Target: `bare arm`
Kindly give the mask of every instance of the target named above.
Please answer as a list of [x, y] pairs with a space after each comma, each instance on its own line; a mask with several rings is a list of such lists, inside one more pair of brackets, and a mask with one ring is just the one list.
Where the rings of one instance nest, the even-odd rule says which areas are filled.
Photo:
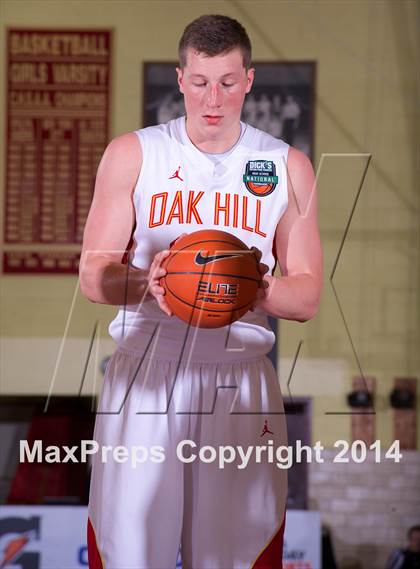
[[135, 269], [122, 263], [123, 254], [130, 240], [135, 221], [135, 213], [132, 201], [132, 196], [142, 163], [142, 154], [140, 142], [134, 133], [128, 133], [114, 139], [107, 147], [101, 160], [97, 174], [93, 199], [85, 227], [79, 273], [82, 294], [94, 302], [114, 305], [139, 303], [147, 288], [148, 269]]
[[279, 318], [304, 322], [314, 317], [318, 309], [322, 287], [322, 252], [317, 220], [317, 195], [313, 168], [308, 158], [297, 149], [290, 147], [287, 161], [288, 176], [288, 206], [277, 226], [274, 245], [282, 276], [278, 277], [266, 275], [264, 278], [269, 285], [265, 292], [265, 298], [259, 302], [259, 306], [269, 314]]

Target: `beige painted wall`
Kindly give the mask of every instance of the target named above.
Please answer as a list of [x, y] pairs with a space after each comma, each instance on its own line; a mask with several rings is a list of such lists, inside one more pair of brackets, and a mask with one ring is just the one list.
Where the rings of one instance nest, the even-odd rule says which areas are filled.
[[[365, 375], [375, 375], [378, 380], [377, 437], [387, 444], [393, 439], [391, 413], [387, 400], [393, 376], [420, 376], [419, 231], [418, 99], [420, 86], [415, 71], [419, 63], [418, 3], [412, 1], [309, 1], [198, 1], [30, 0], [2, 0], [1, 7], [1, 45], [5, 46], [5, 31], [8, 26], [113, 28], [114, 36], [111, 134], [116, 135], [140, 127], [142, 60], [174, 60], [180, 32], [189, 21], [202, 13], [218, 12], [238, 18], [246, 27], [253, 43], [255, 60], [317, 60], [315, 158], [320, 200], [319, 218], [325, 257], [325, 287], [320, 312], [312, 322], [303, 324], [282, 321], [280, 328], [280, 381], [284, 391], [299, 341], [304, 340], [290, 386], [294, 395], [314, 395], [314, 440], [322, 440], [325, 445], [350, 435], [349, 417], [324, 415], [327, 410], [346, 411], [345, 394], [349, 389], [352, 375], [359, 373], [359, 363]], [[78, 295], [76, 277], [3, 276], [1, 283], [1, 392], [6, 393], [46, 393], [53, 379], [56, 392], [74, 392], [81, 375], [95, 319], [100, 318], [102, 339], [96, 357], [112, 352], [113, 343], [106, 339], [106, 327], [115, 309], [91, 304]], [[346, 329], [329, 280], [367, 161], [366, 153], [372, 157], [334, 276], [334, 283], [347, 325]], [[5, 70], [2, 64], [0, 80], [1, 114], [5, 113]], [[67, 342], [60, 343], [69, 314], [73, 315], [67, 331]], [[92, 364], [86, 390], [93, 388], [95, 379]], [[0, 169], [4, 171], [4, 152], [0, 152]], [[61, 346], [63, 359], [56, 365]]]

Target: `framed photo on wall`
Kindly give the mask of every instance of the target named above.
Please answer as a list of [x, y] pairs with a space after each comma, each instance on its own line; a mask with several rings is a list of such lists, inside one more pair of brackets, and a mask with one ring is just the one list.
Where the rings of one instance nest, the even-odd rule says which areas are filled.
[[[294, 62], [257, 62], [253, 64], [255, 68], [255, 79], [251, 92], [246, 96], [243, 109], [242, 120], [276, 137], [284, 140], [304, 152], [312, 159], [314, 152], [314, 111], [316, 63], [312, 61]], [[167, 122], [185, 114], [185, 109], [182, 95], [179, 91], [176, 78], [176, 62], [145, 62], [143, 77], [143, 105], [142, 114], [144, 127]]]

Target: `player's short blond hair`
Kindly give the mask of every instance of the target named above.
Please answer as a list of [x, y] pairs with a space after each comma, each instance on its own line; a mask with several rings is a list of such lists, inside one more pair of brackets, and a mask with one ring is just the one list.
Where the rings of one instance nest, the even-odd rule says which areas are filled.
[[204, 15], [189, 23], [184, 31], [179, 43], [179, 65], [182, 70], [186, 66], [187, 48], [191, 48], [210, 57], [225, 53], [237, 48], [241, 50], [243, 57], [243, 62], [245, 69], [249, 69], [251, 65], [251, 44], [247, 33], [244, 27], [236, 20], [223, 15]]

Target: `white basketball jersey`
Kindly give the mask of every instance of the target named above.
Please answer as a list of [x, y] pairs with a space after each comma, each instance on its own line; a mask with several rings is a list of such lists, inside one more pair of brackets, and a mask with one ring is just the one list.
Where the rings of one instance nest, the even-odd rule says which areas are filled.
[[[289, 145], [247, 124], [241, 123], [242, 131], [240, 138], [234, 147], [224, 154], [208, 156], [197, 148], [190, 140], [186, 131], [185, 116], [167, 123], [142, 129], [136, 131], [142, 145], [143, 163], [133, 196], [136, 218], [136, 225], [133, 236], [133, 245], [130, 251], [130, 264], [135, 268], [148, 269], [156, 253], [167, 248], [181, 233], [190, 233], [203, 229], [218, 229], [235, 235], [250, 247], [255, 245], [262, 253], [262, 262], [269, 266], [269, 274], [274, 273], [273, 241], [277, 225], [288, 204], [286, 167]], [[176, 317], [168, 317], [159, 307], [155, 300], [148, 300], [141, 304], [122, 307], [109, 327], [110, 334], [122, 348], [139, 353], [149, 350], [158, 358], [177, 359], [182, 356], [198, 361], [231, 360], [255, 357], [270, 351], [275, 339], [264, 312], [258, 309], [248, 312], [239, 320], [229, 326], [217, 329], [192, 328]]]

